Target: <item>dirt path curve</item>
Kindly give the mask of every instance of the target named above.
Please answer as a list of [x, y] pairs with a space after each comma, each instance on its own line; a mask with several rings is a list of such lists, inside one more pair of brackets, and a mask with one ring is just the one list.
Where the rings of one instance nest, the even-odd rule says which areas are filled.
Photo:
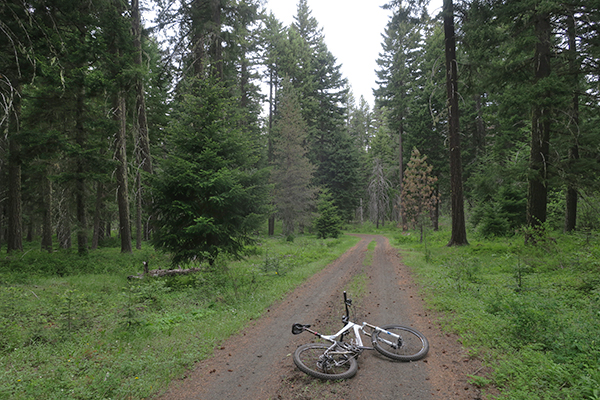
[[[360, 242], [323, 270], [310, 278], [282, 301], [272, 306], [264, 316], [246, 328], [242, 333], [225, 341], [212, 357], [197, 364], [196, 369], [190, 372], [184, 380], [174, 382], [161, 400], [197, 399], [201, 400], [246, 399], [256, 400], [269, 399], [365, 399], [369, 398], [390, 399], [480, 399], [479, 391], [467, 382], [467, 374], [473, 374], [482, 369], [475, 360], [470, 359], [454, 337], [442, 333], [434, 319], [425, 311], [423, 302], [407, 267], [403, 265], [397, 252], [384, 236], [359, 235]], [[313, 339], [311, 334], [291, 335], [291, 325], [296, 322], [308, 323], [322, 333], [332, 333], [341, 327], [340, 317], [343, 313], [341, 294], [352, 278], [363, 273], [367, 276], [367, 295], [358, 302], [356, 319], [361, 322], [365, 320], [376, 325], [395, 323], [414, 327], [424, 333], [430, 342], [430, 352], [426, 358], [416, 362], [406, 363], [390, 361], [373, 351], [365, 351], [359, 359], [359, 371], [354, 378], [343, 382], [323, 383], [300, 372], [293, 363], [291, 355], [296, 347]], [[372, 264], [364, 267], [363, 262], [369, 242], [377, 241]]]

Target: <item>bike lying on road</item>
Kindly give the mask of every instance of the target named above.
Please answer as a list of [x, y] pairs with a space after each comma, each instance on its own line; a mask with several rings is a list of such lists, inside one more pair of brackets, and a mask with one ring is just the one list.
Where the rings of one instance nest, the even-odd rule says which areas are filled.
[[[316, 378], [329, 380], [346, 379], [353, 377], [358, 370], [357, 357], [365, 350], [376, 350], [383, 355], [395, 360], [406, 361], [415, 361], [424, 357], [429, 349], [428, 340], [418, 331], [414, 329], [395, 324], [385, 325], [381, 327], [375, 326], [365, 322], [358, 324], [350, 321], [349, 307], [352, 306], [352, 300], [347, 298], [347, 293], [343, 292], [345, 308], [345, 314], [341, 319], [345, 325], [340, 331], [333, 335], [324, 335], [310, 329], [310, 325], [305, 325], [297, 323], [292, 325], [292, 333], [296, 335], [306, 331], [330, 343], [310, 343], [299, 346], [294, 352], [293, 357], [294, 362], [301, 371]], [[362, 342], [361, 333], [371, 338], [373, 347], [365, 347]], [[351, 334], [354, 336], [348, 341], [344, 341], [344, 336]]]

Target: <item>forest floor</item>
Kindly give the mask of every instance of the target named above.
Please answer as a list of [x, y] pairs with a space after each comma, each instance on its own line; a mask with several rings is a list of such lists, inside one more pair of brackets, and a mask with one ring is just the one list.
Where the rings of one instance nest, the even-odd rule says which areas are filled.
[[[397, 250], [391, 247], [386, 237], [374, 235], [356, 235], [362, 238], [360, 242], [320, 272], [310, 278], [285, 298], [270, 307], [263, 317], [254, 321], [240, 333], [222, 342], [211, 357], [199, 363], [180, 380], [173, 382], [161, 400], [184, 399], [219, 400], [224, 399], [347, 399], [441, 399], [458, 400], [483, 399], [480, 390], [469, 382], [469, 375], [482, 374], [486, 372], [480, 361], [470, 357], [455, 336], [442, 331], [436, 315], [427, 309], [409, 269], [402, 262]], [[359, 368], [357, 375], [349, 381], [323, 382], [304, 374], [294, 366], [292, 352], [301, 344], [311, 342], [314, 337], [308, 333], [291, 335], [292, 323], [311, 324], [313, 329], [326, 334], [333, 333], [342, 327], [341, 318], [344, 312], [342, 293], [344, 289], [356, 302], [356, 323], [365, 321], [379, 326], [394, 323], [413, 327], [422, 332], [430, 341], [430, 351], [424, 359], [411, 363], [396, 362], [381, 356], [376, 351], [365, 351], [358, 360]], [[363, 281], [363, 293], [355, 297], [350, 289], [357, 279]], [[371, 262], [364, 262], [370, 241], [377, 241]]]

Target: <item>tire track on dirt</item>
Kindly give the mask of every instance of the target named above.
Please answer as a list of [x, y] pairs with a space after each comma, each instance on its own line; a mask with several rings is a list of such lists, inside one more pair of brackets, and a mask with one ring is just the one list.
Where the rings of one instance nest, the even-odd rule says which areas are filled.
[[[245, 400], [281, 399], [286, 400], [321, 398], [350, 400], [372, 398], [387, 399], [432, 399], [455, 400], [480, 399], [479, 390], [468, 384], [466, 374], [475, 372], [481, 365], [469, 358], [455, 337], [442, 333], [434, 318], [425, 311], [424, 303], [407, 267], [402, 264], [397, 251], [391, 247], [387, 238], [376, 235], [354, 235], [361, 238], [360, 242], [324, 269], [307, 280], [283, 300], [273, 305], [264, 316], [254, 322], [239, 334], [226, 340], [214, 353], [212, 357], [199, 363], [184, 379], [173, 383], [161, 400], [187, 399], [218, 400], [235, 398]], [[365, 272], [368, 277], [367, 295], [359, 301], [355, 317], [357, 322], [367, 321], [376, 325], [396, 323], [416, 328], [426, 336], [430, 343], [430, 351], [425, 359], [410, 363], [396, 362], [379, 355], [376, 351], [364, 351], [359, 360], [359, 371], [354, 378], [346, 381], [325, 383], [304, 374], [295, 367], [291, 354], [301, 344], [313, 341], [314, 337], [307, 333], [296, 336], [291, 334], [291, 325], [296, 322], [311, 324], [319, 332], [329, 334], [342, 327], [340, 318], [343, 313], [342, 292], [355, 275]], [[373, 239], [377, 242], [371, 266], [364, 266], [363, 261], [368, 245]], [[363, 338], [364, 345], [370, 345], [370, 338]]]
[[362, 263], [368, 242], [362, 239], [360, 242], [324, 269], [311, 277], [283, 300], [269, 308], [267, 313], [242, 332], [226, 340], [214, 353], [212, 357], [197, 364], [195, 370], [189, 373], [183, 381], [174, 382], [169, 389], [160, 399], [166, 400], [185, 399], [218, 400], [234, 398], [239, 399], [268, 399], [274, 397], [281, 380], [281, 370], [293, 363], [290, 353], [299, 345], [311, 339], [291, 335], [291, 327], [294, 322], [316, 323], [329, 314], [328, 309], [337, 303], [342, 289], [362, 267]]

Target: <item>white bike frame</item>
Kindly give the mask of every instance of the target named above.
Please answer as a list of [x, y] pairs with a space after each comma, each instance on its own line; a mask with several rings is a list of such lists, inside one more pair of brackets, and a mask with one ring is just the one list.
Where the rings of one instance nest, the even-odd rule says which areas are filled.
[[[350, 321], [349, 320], [344, 327], [334, 335], [323, 335], [306, 327], [305, 330], [317, 336], [322, 339], [332, 342], [334, 345], [340, 342], [336, 339], [351, 330], [355, 333], [354, 334], [356, 343], [350, 343], [357, 346], [359, 350], [372, 350], [373, 348], [364, 346], [360, 333], [362, 333], [369, 337], [375, 332], [385, 333], [393, 338], [394, 342], [385, 339], [381, 337], [379, 339], [392, 347], [396, 347], [401, 337], [398, 335], [365, 322], [361, 325]], [[371, 332], [367, 332], [365, 328], [371, 329]]]
[[[346, 325], [334, 335], [323, 335], [313, 330], [309, 329], [310, 325], [294, 324], [292, 331], [296, 335], [303, 331], [307, 331], [317, 336], [322, 339], [332, 342], [332, 346], [325, 351], [326, 354], [334, 350], [336, 345], [348, 350], [342, 353], [345, 354], [352, 353], [356, 355], [366, 349], [373, 350], [373, 347], [364, 347], [360, 333], [370, 337], [375, 332], [384, 333], [393, 338], [394, 342], [387, 340], [379, 336], [379, 340], [394, 348], [398, 348], [401, 338], [401, 336], [365, 322], [361, 325], [350, 321], [349, 308], [351, 301], [347, 299], [345, 290], [343, 293], [346, 313], [342, 320]], [[354, 331], [355, 343], [350, 342], [348, 347], [345, 342], [336, 340], [341, 337], [350, 330]], [[372, 329], [368, 333], [365, 328]]]

